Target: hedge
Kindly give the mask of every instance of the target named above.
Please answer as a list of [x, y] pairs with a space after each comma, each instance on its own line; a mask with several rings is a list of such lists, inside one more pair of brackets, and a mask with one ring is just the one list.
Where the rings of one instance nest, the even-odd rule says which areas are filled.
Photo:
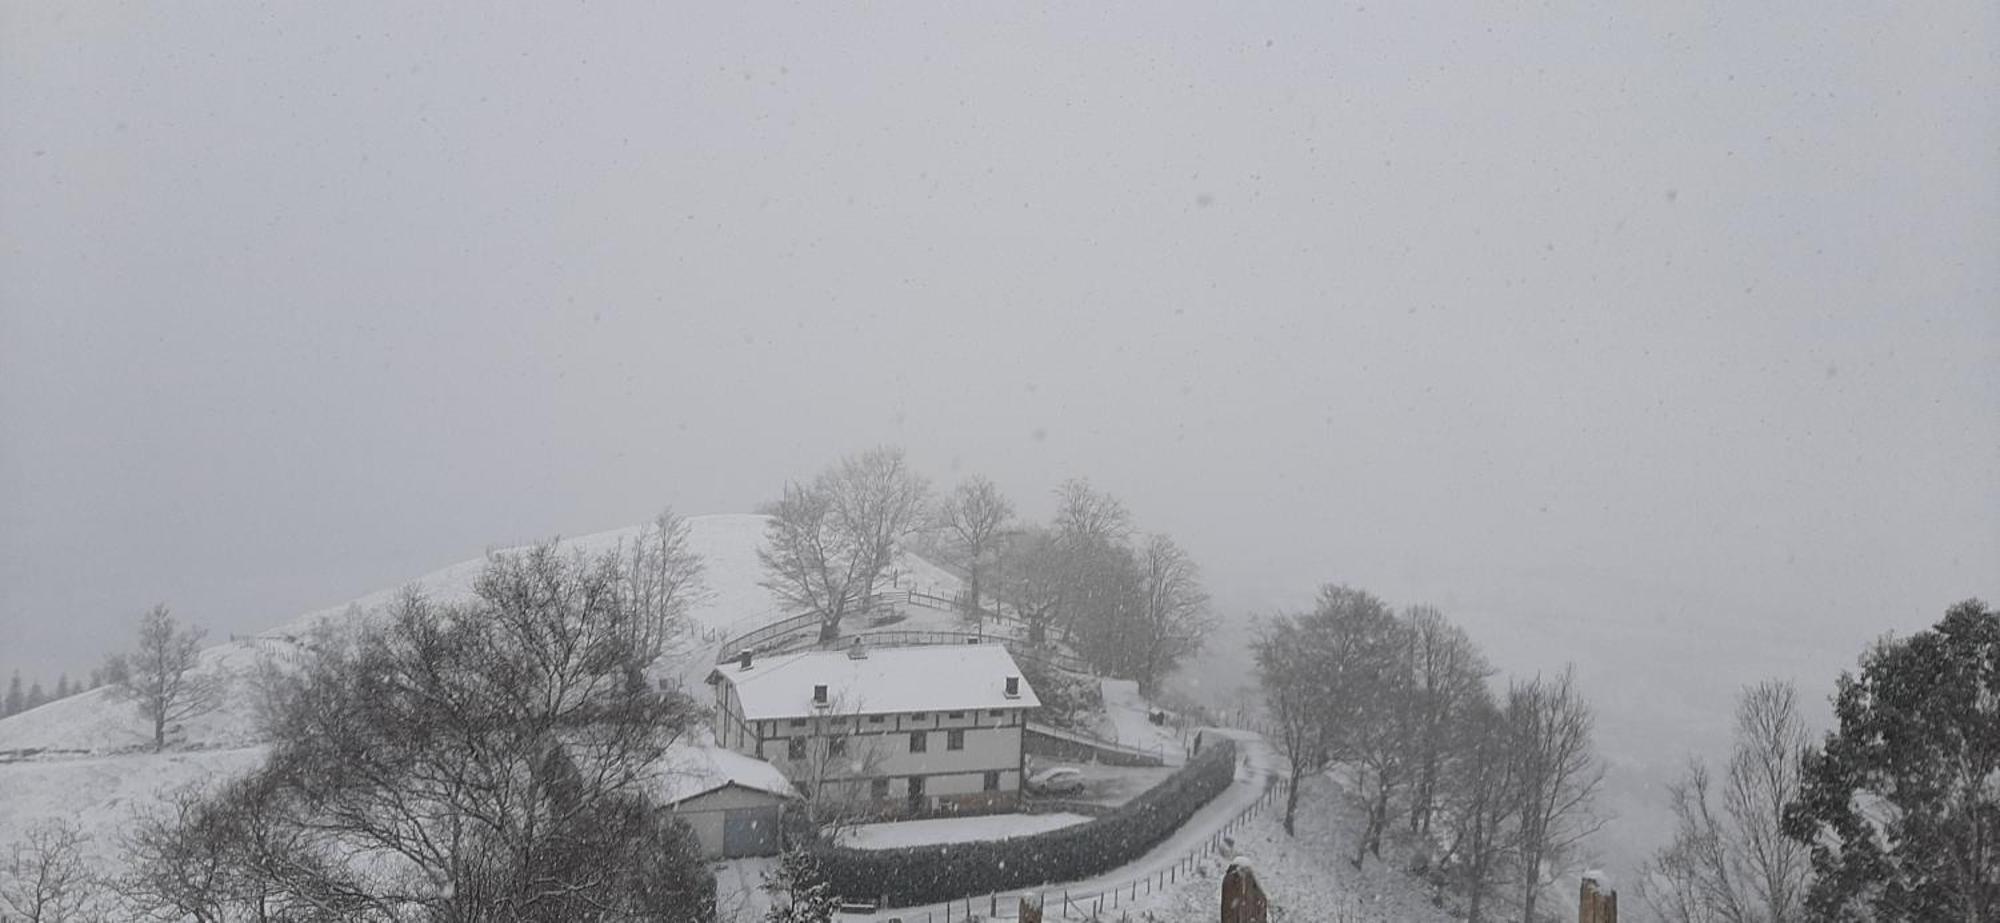
[[833, 892], [848, 900], [879, 901], [884, 908], [940, 902], [1095, 876], [1134, 861], [1172, 835], [1197, 811], [1233, 782], [1235, 763], [1235, 742], [1226, 738], [1219, 738], [1159, 785], [1113, 811], [1088, 822], [1028, 836], [998, 840], [867, 850], [827, 845], [817, 847], [821, 867]]

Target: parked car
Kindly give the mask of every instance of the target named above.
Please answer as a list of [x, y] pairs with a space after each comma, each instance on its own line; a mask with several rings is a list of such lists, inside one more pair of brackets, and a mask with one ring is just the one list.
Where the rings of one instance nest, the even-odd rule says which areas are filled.
[[1084, 790], [1086, 780], [1081, 770], [1071, 767], [1053, 767], [1037, 771], [1028, 777], [1028, 789], [1035, 794], [1053, 795], [1076, 794]]

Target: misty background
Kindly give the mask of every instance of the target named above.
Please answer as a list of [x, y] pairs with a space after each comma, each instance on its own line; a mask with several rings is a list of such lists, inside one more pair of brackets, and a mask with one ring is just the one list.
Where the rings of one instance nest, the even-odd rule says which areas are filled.
[[[684, 514], [748, 511], [852, 450], [897, 443], [941, 486], [978, 471], [1040, 518], [1062, 478], [1085, 475], [1196, 556], [1224, 617], [1304, 606], [1322, 581], [1443, 607], [1510, 673], [1578, 667], [1622, 787], [1676, 773], [1682, 754], [1721, 746], [1737, 686], [1767, 676], [1796, 679], [1814, 709], [1871, 637], [1929, 626], [1952, 601], [2000, 589], [2000, 6], [1793, 3], [1673, 9], [1425, 4], [1264, 7], [701, 9], [639, 4], [552, 8], [50, 4], [0, 1], [0, 672], [81, 677], [160, 600], [216, 637], [253, 631], [504, 545], [637, 523], [669, 503]], [[1230, 685], [1241, 632], [1222, 632], [1200, 681]]]

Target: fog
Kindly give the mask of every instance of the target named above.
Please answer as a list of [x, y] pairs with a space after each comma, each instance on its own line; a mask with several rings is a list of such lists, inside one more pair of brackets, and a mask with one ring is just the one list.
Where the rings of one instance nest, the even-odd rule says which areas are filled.
[[28, 3], [0, 3], [0, 671], [84, 673], [158, 600], [217, 636], [260, 629], [503, 544], [633, 524], [668, 504], [685, 513], [748, 511], [846, 452], [894, 443], [939, 484], [983, 472], [1038, 517], [1061, 479], [1085, 475], [1194, 553], [1225, 616], [1304, 605], [1322, 581], [1443, 607], [1514, 673], [1581, 661], [1611, 759], [1661, 763], [1720, 739], [1732, 690], [1764, 675], [1796, 678], [1812, 702], [1872, 636], [1929, 625], [1956, 599], [2000, 593], [2000, 62], [2000, 7], [1978, 2], [1899, 8], [1798, 3], [1665, 9], [1360, 4], [1249, 9], [671, 9], [651, 3], [534, 9]]

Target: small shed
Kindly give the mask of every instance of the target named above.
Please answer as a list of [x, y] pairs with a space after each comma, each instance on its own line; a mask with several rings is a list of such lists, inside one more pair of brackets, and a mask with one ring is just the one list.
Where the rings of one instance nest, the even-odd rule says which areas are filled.
[[667, 811], [691, 825], [704, 855], [715, 858], [776, 855], [781, 849], [780, 818], [784, 805], [797, 794], [783, 774], [771, 764], [712, 745], [693, 744], [676, 748], [668, 757], [662, 801]]

